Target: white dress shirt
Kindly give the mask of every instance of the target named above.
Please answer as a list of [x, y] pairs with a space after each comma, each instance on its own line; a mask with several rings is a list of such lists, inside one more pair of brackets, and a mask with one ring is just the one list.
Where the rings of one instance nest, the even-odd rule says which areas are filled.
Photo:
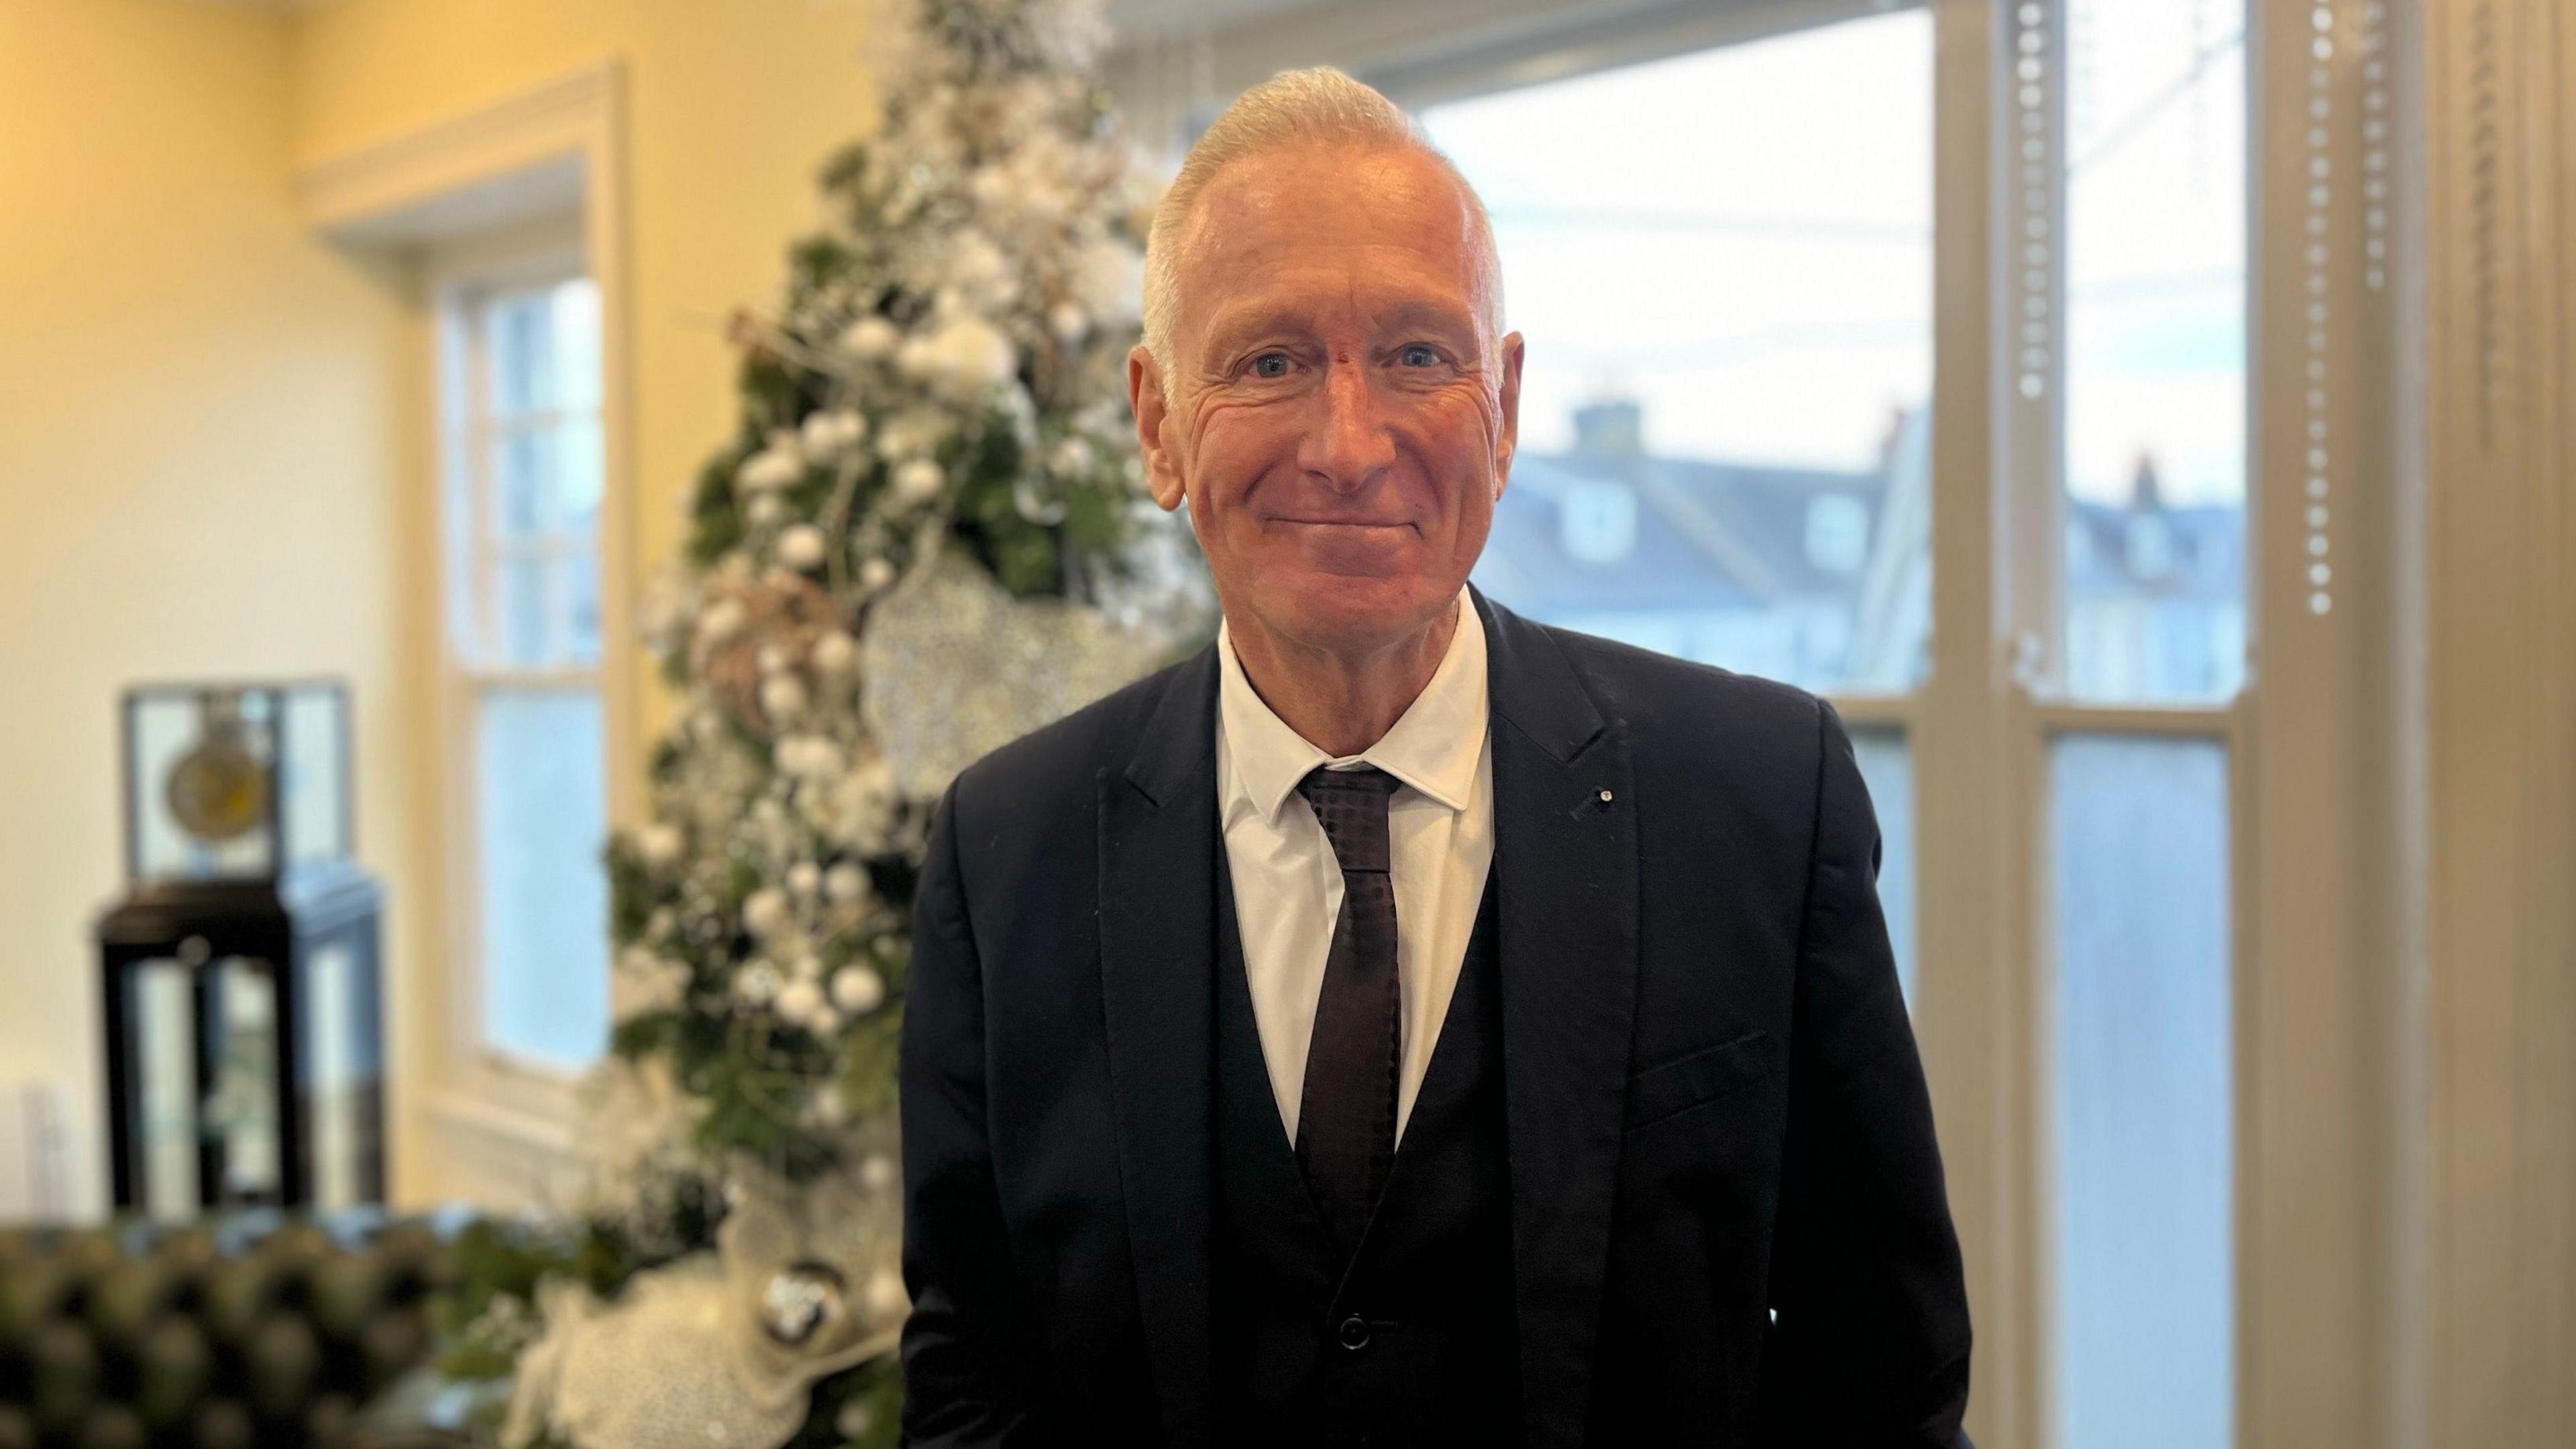
[[1495, 837], [1489, 734], [1486, 642], [1480, 619], [1462, 585], [1454, 636], [1428, 685], [1380, 740], [1356, 756], [1332, 757], [1284, 723], [1252, 688], [1223, 625], [1218, 640], [1221, 680], [1216, 747], [1220, 818], [1250, 994], [1268, 1071], [1289, 1142], [1296, 1141], [1306, 1062], [1329, 950], [1344, 892], [1340, 865], [1320, 824], [1296, 786], [1314, 766], [1377, 767], [1401, 782], [1390, 798], [1391, 873], [1397, 916], [1402, 1050], [1398, 1107], [1399, 1138], [1416, 1099], [1462, 966], [1492, 860]]

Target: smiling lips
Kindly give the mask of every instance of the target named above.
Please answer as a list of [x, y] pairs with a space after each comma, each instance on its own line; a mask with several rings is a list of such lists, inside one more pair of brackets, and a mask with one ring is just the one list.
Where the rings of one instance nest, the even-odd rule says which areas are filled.
[[1276, 521], [1301, 526], [1384, 530], [1406, 528], [1408, 524], [1401, 522], [1380, 522], [1364, 520], [1336, 520], [1328, 519], [1316, 520], [1284, 518]]

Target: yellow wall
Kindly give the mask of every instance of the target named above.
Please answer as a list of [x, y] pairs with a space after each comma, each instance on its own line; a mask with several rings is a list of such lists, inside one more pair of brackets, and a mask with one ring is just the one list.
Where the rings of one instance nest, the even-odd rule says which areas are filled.
[[418, 384], [402, 308], [364, 266], [308, 238], [288, 188], [293, 53], [285, 20], [231, 8], [150, 0], [0, 0], [0, 783], [0, 1086], [28, 1077], [57, 1078], [76, 1093], [71, 1145], [87, 1208], [103, 1198], [97, 1018], [87, 925], [122, 885], [114, 701], [121, 686], [142, 679], [320, 673], [344, 675], [356, 692], [362, 854], [400, 890], [415, 874], [401, 820], [417, 809], [409, 698], [393, 649], [415, 551], [399, 531], [396, 460], [412, 446], [400, 401]]
[[874, 123], [861, 49], [868, 9], [856, 0], [356, 0], [300, 11], [196, 0], [0, 0], [0, 709], [7, 710], [0, 781], [0, 1083], [51, 1077], [75, 1091], [74, 1162], [92, 1207], [103, 1194], [89, 918], [120, 886], [113, 700], [134, 679], [287, 673], [343, 674], [358, 697], [360, 853], [390, 883], [399, 1196], [415, 1202], [462, 1186], [423, 1145], [419, 1075], [446, 977], [430, 811], [438, 744], [427, 722], [435, 640], [424, 330], [407, 262], [339, 251], [309, 236], [294, 203], [298, 170], [445, 121], [615, 56], [626, 70], [636, 580], [674, 553], [689, 481], [736, 421], [722, 315], [777, 295], [786, 242], [816, 222], [815, 167]]

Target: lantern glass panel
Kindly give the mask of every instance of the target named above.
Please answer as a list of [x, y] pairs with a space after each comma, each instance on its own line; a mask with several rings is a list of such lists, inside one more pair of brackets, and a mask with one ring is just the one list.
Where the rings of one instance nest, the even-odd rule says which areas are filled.
[[289, 866], [344, 859], [352, 853], [346, 795], [349, 777], [344, 696], [336, 685], [312, 684], [290, 687], [282, 692], [285, 725], [280, 763], [281, 800]]
[[208, 967], [219, 1025], [213, 1080], [205, 1114], [207, 1136], [220, 1147], [222, 1201], [229, 1203], [274, 1203], [282, 1200], [278, 1058], [278, 1001], [273, 969], [267, 962], [229, 957]]
[[131, 965], [133, 1028], [132, 1150], [141, 1181], [139, 1203], [146, 1215], [161, 1221], [184, 1221], [197, 1217], [200, 1201], [196, 1009], [192, 969], [174, 960], [151, 960]]
[[373, 1201], [380, 1167], [374, 1126], [379, 1072], [362, 1022], [373, 1007], [355, 940], [337, 937], [316, 944], [305, 958], [303, 1028], [309, 1104], [304, 1127], [314, 1206], [328, 1210]]
[[137, 693], [129, 698], [128, 784], [133, 814], [133, 870], [138, 879], [243, 879], [273, 875], [278, 861], [270, 793], [276, 760], [275, 695], [261, 690], [195, 689]]

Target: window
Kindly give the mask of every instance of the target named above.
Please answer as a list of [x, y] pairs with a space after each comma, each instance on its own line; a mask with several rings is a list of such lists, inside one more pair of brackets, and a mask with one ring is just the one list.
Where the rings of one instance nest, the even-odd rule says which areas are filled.
[[454, 773], [451, 801], [455, 950], [470, 964], [466, 1035], [478, 1056], [546, 1070], [577, 1070], [604, 1050], [609, 1016], [607, 891], [601, 855], [606, 829], [599, 524], [603, 495], [600, 298], [574, 247], [556, 241], [484, 248], [449, 259], [440, 291], [445, 627]]
[[1431, 105], [1422, 122], [1483, 196], [1495, 226], [1510, 325], [1527, 336], [1518, 455], [1475, 579], [1497, 599], [1537, 619], [1828, 692], [1844, 707], [1882, 825], [1881, 889], [1901, 964], [1913, 961], [1910, 695], [1927, 668], [1930, 577], [1928, 407], [1931, 383], [1931, 23], [1913, 9]]
[[2010, 169], [2011, 455], [2029, 550], [2054, 564], [2053, 598], [2024, 601], [2044, 776], [2030, 854], [2049, 926], [2032, 943], [2044, 1081], [2034, 1093], [2045, 1146], [2044, 1224], [2054, 1261], [2045, 1312], [2053, 1443], [2072, 1449], [2232, 1441], [2234, 1416], [2235, 883], [2231, 830], [2242, 807], [2230, 761], [2247, 644], [2247, 97], [2244, 0], [2017, 0], [2011, 11]]
[[[2120, 701], [2224, 701], [2243, 679], [2247, 422], [2244, 0], [2142, 5], [2134, 0], [2073, 0], [2065, 8], [2067, 59], [2062, 155], [2064, 358], [2062, 482], [2066, 493], [2065, 688], [2075, 698]], [[2045, 298], [2026, 299], [2025, 345], [2046, 346]]]
[[2054, 1172], [2050, 1233], [2057, 1247], [2055, 1443], [2077, 1449], [2229, 1444], [2233, 1399], [2232, 1185], [2233, 1114], [2229, 764], [2225, 745], [2205, 739], [2086, 733], [2061, 734], [2050, 747], [2048, 850], [2055, 964], [2046, 1119]]

